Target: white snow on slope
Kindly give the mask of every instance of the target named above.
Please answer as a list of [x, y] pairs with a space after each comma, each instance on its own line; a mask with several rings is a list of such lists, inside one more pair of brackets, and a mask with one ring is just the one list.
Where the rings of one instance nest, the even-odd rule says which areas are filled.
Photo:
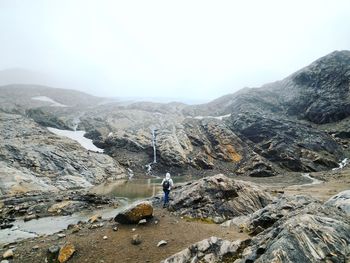
[[49, 102], [52, 104], [49, 106], [62, 107], [67, 107], [69, 106], [60, 103], [48, 97], [44, 96], [36, 96], [38, 97], [33, 97], [30, 99], [35, 100], [47, 102]]
[[78, 131], [62, 130], [54, 128], [48, 127], [48, 130], [53, 133], [57, 135], [67, 137], [78, 142], [81, 146], [88, 150], [96, 152], [103, 152], [103, 149], [101, 149], [97, 147], [93, 144], [91, 139], [85, 138], [84, 136], [86, 132], [84, 131]]

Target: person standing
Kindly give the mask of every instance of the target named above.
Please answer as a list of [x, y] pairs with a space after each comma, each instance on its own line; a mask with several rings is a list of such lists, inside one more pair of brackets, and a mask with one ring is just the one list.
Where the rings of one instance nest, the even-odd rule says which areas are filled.
[[163, 179], [161, 184], [163, 188], [164, 196], [164, 202], [163, 207], [166, 207], [168, 205], [169, 201], [169, 195], [170, 191], [172, 188], [174, 184], [172, 179], [171, 178], [170, 173], [167, 172], [165, 178]]

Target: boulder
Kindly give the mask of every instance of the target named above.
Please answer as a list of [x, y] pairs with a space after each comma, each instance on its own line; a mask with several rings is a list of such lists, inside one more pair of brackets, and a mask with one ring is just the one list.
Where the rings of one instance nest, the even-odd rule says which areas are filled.
[[348, 215], [350, 216], [350, 190], [346, 190], [346, 191], [341, 192], [334, 196], [329, 199], [325, 204], [327, 206], [331, 206], [335, 207], [344, 212]]
[[224, 240], [213, 236], [209, 238], [196, 243], [185, 249], [160, 262], [163, 263], [180, 263], [203, 262], [221, 262], [222, 259], [228, 256], [231, 256], [237, 253], [243, 242], [239, 240], [232, 242], [228, 240]]
[[205, 178], [186, 184], [175, 189], [171, 193], [172, 200], [170, 203], [169, 210], [181, 215], [194, 218], [202, 219], [206, 219], [210, 221], [219, 223], [231, 218], [252, 213], [266, 206], [272, 200], [271, 196], [255, 184], [231, 179], [222, 174], [219, 174], [214, 176]]
[[145, 219], [151, 218], [153, 215], [153, 207], [151, 203], [146, 201], [144, 201], [133, 205], [120, 212], [114, 219], [116, 222], [124, 224], [137, 224], [140, 220]]
[[341, 221], [329, 217], [306, 214], [305, 213], [291, 217], [287, 221], [282, 220], [281, 224], [276, 225], [253, 238], [251, 244], [242, 252], [242, 257], [234, 263], [253, 262], [257, 263], [270, 262], [278, 262], [280, 263], [295, 262], [316, 263], [321, 262], [345, 262], [349, 257], [350, 253], [348, 245], [350, 242], [350, 225]]

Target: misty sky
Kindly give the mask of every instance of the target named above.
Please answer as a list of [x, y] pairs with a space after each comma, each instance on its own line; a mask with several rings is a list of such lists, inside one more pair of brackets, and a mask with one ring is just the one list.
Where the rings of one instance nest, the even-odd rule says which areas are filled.
[[318, 58], [336, 50], [350, 49], [350, 0], [325, 1], [319, 0], [297, 1], [260, 1], [190, 1], [116, 1], [98, 0], [94, 1], [80, 0], [34, 0], [28, 1], [0, 0], [0, 70], [19, 68], [42, 73], [56, 81], [52, 84], [60, 87], [83, 90], [92, 94], [102, 96], [122, 96], [187, 98], [198, 100], [209, 100], [245, 87], [254, 87], [283, 78]]

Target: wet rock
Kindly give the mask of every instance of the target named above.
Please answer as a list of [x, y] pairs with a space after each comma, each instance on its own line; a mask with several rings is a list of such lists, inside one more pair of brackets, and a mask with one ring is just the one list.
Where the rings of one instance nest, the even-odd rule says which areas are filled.
[[233, 242], [215, 237], [210, 238], [206, 239], [194, 244], [180, 252], [162, 261], [162, 263], [180, 263], [203, 262], [220, 262], [224, 257], [229, 256], [235, 255], [239, 249], [241, 245], [241, 241], [237, 241]]
[[98, 214], [97, 214], [95, 215], [94, 215], [88, 219], [88, 222], [94, 224], [92, 223], [98, 222], [101, 218], [102, 220], [102, 216]]
[[170, 203], [169, 210], [174, 212], [183, 216], [188, 216], [194, 218], [205, 218], [213, 222], [215, 217], [219, 223], [231, 218], [242, 215], [247, 215], [256, 211], [267, 205], [272, 199], [268, 193], [254, 184], [231, 179], [221, 174], [210, 177], [206, 177], [197, 181], [186, 184], [176, 189], [171, 192], [172, 201]]
[[114, 219], [116, 222], [124, 224], [135, 224], [139, 222], [140, 220], [145, 219], [151, 218], [153, 215], [153, 208], [152, 203], [144, 201], [146, 202], [141, 202], [127, 208], [118, 214], [117, 215]]
[[4, 260], [5, 259], [8, 259], [13, 257], [14, 255], [14, 253], [12, 249], [9, 249], [5, 251], [2, 256]]
[[61, 263], [67, 262], [72, 256], [75, 252], [76, 251], [75, 246], [71, 243], [67, 243], [60, 249], [58, 257], [58, 261]]
[[340, 210], [341, 210], [350, 216], [350, 190], [346, 190], [346, 191], [341, 192], [334, 196], [329, 199], [325, 204], [327, 206], [332, 206], [337, 208]]
[[29, 221], [35, 219], [39, 218], [38, 217], [38, 215], [34, 214], [30, 215], [25, 216], [23, 220], [25, 221]]
[[163, 240], [162, 240], [158, 242], [157, 247], [159, 247], [167, 245], [167, 241]]
[[142, 243], [142, 240], [140, 235], [136, 234], [134, 235], [133, 236], [131, 240], [131, 244], [136, 245], [138, 245]]

